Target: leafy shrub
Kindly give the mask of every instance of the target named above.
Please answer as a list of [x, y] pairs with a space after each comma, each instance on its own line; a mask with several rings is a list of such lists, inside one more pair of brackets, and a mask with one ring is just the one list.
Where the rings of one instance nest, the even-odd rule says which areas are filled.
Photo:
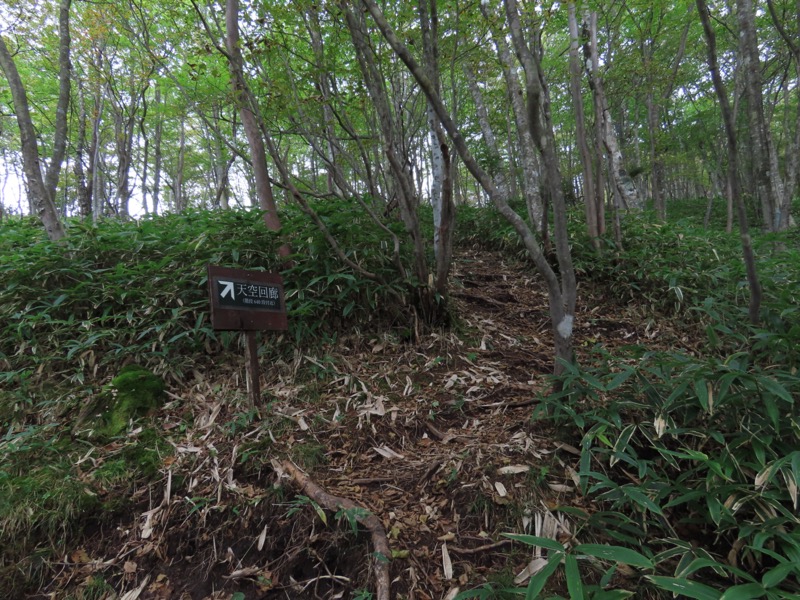
[[593, 536], [637, 552], [652, 562], [648, 585], [672, 591], [689, 584], [681, 593], [692, 598], [719, 598], [694, 581], [695, 577], [720, 589], [746, 583], [754, 597], [789, 598], [800, 592], [800, 520], [797, 515], [800, 472], [800, 430], [795, 400], [800, 399], [800, 380], [794, 372], [758, 367], [747, 353], [701, 358], [679, 353], [650, 352], [620, 360], [600, 352], [593, 366], [584, 370], [568, 364], [561, 394], [544, 398], [536, 417], [551, 420], [563, 431], [578, 431], [580, 438], [568, 440], [582, 448], [577, 472], [582, 493], [593, 500], [597, 510], [583, 516], [581, 537]]
[[386, 234], [344, 202], [319, 206], [320, 214], [351, 260], [379, 276], [380, 283], [350, 271], [329, 248], [321, 233], [297, 210], [287, 210], [282, 234], [266, 230], [258, 212], [227, 211], [197, 212], [146, 219], [139, 222], [104, 221], [96, 227], [78, 222], [70, 224], [70, 235], [61, 243], [50, 243], [30, 220], [4, 220], [0, 241], [0, 339], [0, 384], [16, 384], [22, 379], [53, 377], [83, 383], [112, 367], [132, 361], [179, 379], [193, 368], [194, 357], [219, 353], [229, 346], [235, 334], [213, 332], [209, 320], [206, 263], [279, 272], [277, 247], [288, 241], [295, 252], [292, 267], [283, 271], [291, 337], [299, 344], [314, 344], [347, 328], [369, 326], [369, 322], [402, 321], [409, 317], [404, 307], [411, 290], [410, 283], [399, 278]]
[[[653, 224], [645, 214], [624, 219], [622, 251], [606, 238], [602, 252], [597, 252], [586, 237], [582, 220], [572, 215], [569, 231], [578, 278], [649, 318], [669, 318], [675, 323], [692, 324], [696, 353], [623, 348], [616, 357], [601, 349], [581, 368], [570, 364], [554, 387], [562, 392], [543, 397], [533, 417], [553, 423], [569, 443], [580, 448], [581, 457], [575, 469], [583, 499], [578, 505], [559, 508], [580, 522], [575, 536], [582, 542], [599, 541], [604, 543], [569, 545], [529, 536], [513, 536], [516, 540], [546, 550], [546, 559], [525, 589], [489, 586], [462, 594], [460, 598], [517, 596], [542, 597], [552, 575], [563, 569], [569, 598], [617, 598], [667, 592], [690, 598], [735, 598], [796, 598], [800, 592], [800, 497], [800, 420], [796, 403], [800, 398], [800, 246], [796, 232], [754, 237], [763, 296], [760, 326], [747, 323], [748, 294], [738, 235], [710, 232], [686, 221]], [[516, 252], [510, 230], [495, 213], [466, 210], [460, 216], [469, 219], [470, 242], [485, 248]], [[637, 568], [640, 576], [619, 589], [614, 575], [620, 563]]]

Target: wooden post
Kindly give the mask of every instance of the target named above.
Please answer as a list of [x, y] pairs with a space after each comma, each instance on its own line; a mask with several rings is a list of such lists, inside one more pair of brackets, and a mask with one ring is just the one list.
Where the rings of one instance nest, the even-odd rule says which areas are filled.
[[283, 290], [283, 281], [279, 274], [217, 266], [207, 264], [209, 294], [211, 311], [211, 323], [214, 330], [229, 331], [243, 331], [246, 336], [246, 369], [249, 382], [249, 407], [256, 410], [260, 401], [260, 375], [258, 357], [257, 331], [284, 331], [288, 329], [288, 323]]
[[246, 332], [247, 342], [247, 368], [250, 381], [249, 392], [249, 400], [250, 408], [257, 408], [260, 397], [260, 375], [257, 350], [257, 332], [250, 330]]

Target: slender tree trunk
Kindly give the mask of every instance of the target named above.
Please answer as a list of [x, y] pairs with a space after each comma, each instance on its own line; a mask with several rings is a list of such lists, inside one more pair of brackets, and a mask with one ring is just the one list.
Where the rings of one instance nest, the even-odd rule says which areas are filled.
[[579, 54], [579, 38], [575, 2], [570, 2], [568, 6], [568, 12], [570, 39], [570, 74], [571, 92], [576, 122], [576, 138], [583, 171], [582, 183], [588, 234], [596, 250], [600, 249], [599, 207], [602, 203], [594, 187], [595, 183], [593, 171], [592, 157], [587, 139], [584, 112], [583, 97], [581, 87], [581, 68]]
[[[615, 243], [617, 250], [622, 250], [622, 239], [619, 206], [616, 200], [616, 194], [608, 194], [605, 175], [604, 162], [604, 148], [603, 143], [604, 129], [603, 105], [599, 95], [592, 93], [594, 117], [594, 145], [595, 173], [596, 181], [594, 186], [598, 197], [598, 227], [601, 235], [605, 234], [605, 214], [607, 206], [611, 206], [614, 229]], [[591, 83], [595, 78], [599, 78], [598, 65], [592, 63], [587, 70], [588, 79]], [[591, 59], [591, 54], [584, 45], [584, 59]], [[587, 22], [594, 18], [590, 15]], [[591, 39], [591, 28], [589, 34]]]
[[[787, 144], [785, 153], [786, 158], [784, 187], [779, 212], [780, 216], [779, 229], [784, 230], [792, 226], [791, 205], [798, 183], [798, 177], [800, 169], [800, 85], [796, 84], [794, 89], [795, 99], [794, 137]], [[795, 65], [796, 81], [800, 81], [800, 42], [787, 31], [783, 22], [776, 12], [773, 0], [768, 0], [767, 2], [774, 25], [792, 53]], [[795, 31], [800, 33], [800, 0], [795, 1]], [[786, 87], [785, 105], [787, 110], [791, 103]], [[791, 129], [788, 125], [787, 118], [787, 138]]]
[[[658, 119], [658, 108], [655, 101], [652, 89], [646, 93], [647, 120], [649, 133], [649, 148], [651, 168], [651, 194], [655, 211], [658, 219], [662, 221], [666, 220], [666, 203], [662, 189], [664, 176], [664, 172], [663, 162], [660, 157], [657, 149], [660, 130]], [[645, 66], [646, 71], [649, 68]]]
[[761, 69], [755, 23], [755, 10], [751, 0], [737, 0], [737, 18], [739, 26], [740, 56], [744, 77], [748, 109], [750, 140], [755, 172], [755, 181], [764, 219], [763, 227], [767, 231], [777, 231], [781, 224], [780, 210], [782, 195], [782, 183], [777, 162], [777, 155], [775, 151], [764, 110], [764, 103], [762, 91]]
[[758, 324], [762, 292], [757, 272], [754, 254], [750, 237], [744, 200], [741, 193], [738, 172], [738, 150], [735, 125], [727, 94], [718, 68], [716, 48], [716, 38], [710, 20], [709, 12], [705, 0], [696, 0], [699, 13], [707, 43], [709, 69], [711, 74], [715, 90], [719, 99], [726, 133], [729, 159], [729, 181], [731, 188], [731, 195], [737, 208], [742, 249], [750, 291], [749, 320], [754, 324]]
[[101, 184], [101, 172], [100, 163], [101, 159], [100, 150], [100, 129], [104, 104], [102, 96], [102, 92], [98, 90], [95, 99], [95, 117], [93, 121], [93, 126], [92, 139], [90, 151], [90, 157], [89, 176], [92, 205], [92, 219], [95, 224], [103, 213], [103, 208], [104, 190]]
[[159, 87], [155, 88], [154, 101], [158, 115], [156, 119], [153, 144], [154, 146], [154, 166], [152, 196], [152, 210], [153, 214], [158, 214], [160, 199], [162, 168], [162, 160], [163, 162], [162, 148], [163, 119], [161, 109], [161, 92]]
[[307, 28], [310, 36], [312, 48], [316, 62], [316, 87], [322, 98], [322, 104], [323, 126], [325, 131], [327, 143], [325, 158], [326, 168], [326, 182], [329, 193], [336, 193], [335, 176], [330, 165], [335, 165], [337, 158], [337, 146], [332, 142], [336, 139], [335, 128], [335, 115], [331, 105], [332, 97], [330, 81], [331, 73], [327, 67], [319, 16], [319, 8], [315, 3], [308, 12], [311, 23]]
[[59, 12], [59, 95], [56, 111], [54, 141], [53, 152], [45, 179], [45, 185], [51, 198], [55, 201], [62, 165], [66, 155], [68, 127], [68, 116], [71, 94], [71, 66], [70, 53], [71, 41], [69, 19], [71, 0], [60, 0]]
[[186, 144], [185, 127], [185, 115], [182, 115], [180, 120], [179, 139], [179, 149], [173, 188], [173, 198], [176, 212], [180, 214], [184, 212], [186, 208], [186, 203], [184, 195], [184, 179], [185, 157]]
[[[452, 251], [455, 222], [455, 208], [453, 202], [453, 188], [452, 165], [448, 141], [435, 110], [429, 101], [427, 111], [431, 151], [432, 177], [431, 201], [433, 208], [434, 230], [434, 288], [437, 295], [442, 298], [448, 297], [448, 278], [452, 261]], [[423, 40], [423, 54], [428, 67], [428, 74], [438, 94], [442, 93], [439, 67], [438, 32], [438, 15], [435, 0], [419, 0], [418, 6]]]
[[[521, 87], [513, 57], [503, 32], [497, 32], [493, 37], [507, 87], [510, 104], [516, 128], [522, 175], [522, 188], [532, 226], [543, 239], [547, 239], [547, 213], [541, 191], [542, 185], [541, 181], [542, 175], [546, 180], [547, 172], [543, 173], [538, 162], [536, 153], [542, 149], [539, 124], [530, 121], [540, 119], [538, 110], [530, 111], [530, 98], [526, 106], [526, 97]], [[509, 193], [513, 198], [517, 195], [516, 186], [516, 176], [512, 168], [508, 182], [510, 186]], [[481, 11], [488, 23], [492, 21], [487, 7], [482, 4]], [[516, 157], [509, 162], [514, 165]]]
[[91, 190], [91, 186], [87, 184], [87, 179], [84, 167], [84, 155], [86, 150], [87, 134], [87, 125], [88, 117], [86, 109], [85, 92], [79, 84], [78, 103], [78, 128], [76, 145], [75, 145], [73, 170], [75, 175], [78, 199], [79, 212], [82, 218], [89, 220], [92, 213]]
[[[256, 192], [260, 208], [264, 211], [264, 221], [269, 229], [277, 231], [281, 226], [269, 176], [265, 146], [258, 121], [260, 117], [257, 106], [244, 77], [238, 20], [239, 6], [238, 0], [226, 0], [226, 45], [228, 62], [232, 85], [244, 131], [249, 144]], [[288, 247], [284, 250], [288, 255]]]
[[145, 214], [149, 214], [148, 202], [149, 184], [148, 178], [149, 172], [149, 159], [150, 141], [145, 128], [145, 121], [148, 111], [148, 105], [145, 93], [142, 93], [142, 113], [139, 119], [139, 135], [142, 146], [143, 144], [141, 166], [141, 179], [142, 201], [143, 209]]
[[[550, 312], [554, 330], [556, 357], [565, 363], [573, 362], [572, 345], [572, 335], [577, 295], [577, 286], [572, 262], [568, 236], [566, 210], [549, 97], [539, 53], [540, 47], [531, 48], [522, 30], [516, 0], [504, 0], [512, 40], [525, 72], [526, 91], [529, 110], [529, 125], [533, 138], [540, 141], [549, 200], [552, 204], [554, 221], [553, 229], [556, 253], [561, 278], [559, 293], [550, 299]], [[559, 364], [557, 372], [564, 367]]]
[[[394, 193], [406, 232], [411, 241], [414, 255], [414, 275], [421, 284], [427, 285], [429, 273], [424, 243], [419, 224], [417, 212], [418, 198], [411, 175], [404, 165], [405, 161], [402, 143], [397, 132], [400, 127], [397, 122], [402, 115], [392, 109], [385, 86], [385, 80], [377, 67], [376, 60], [364, 31], [365, 25], [360, 13], [340, 2], [369, 95], [377, 114], [385, 154], [394, 188]], [[427, 312], [432, 311], [431, 299], [423, 298], [423, 309]]]
[[[496, 186], [491, 176], [483, 169], [469, 150], [465, 138], [453, 121], [429, 78], [391, 28], [381, 10], [373, 0], [361, 1], [396, 54], [404, 63], [432, 105], [461, 159], [476, 180], [520, 236], [537, 268], [545, 281], [550, 299], [550, 312], [555, 335], [555, 346], [557, 359], [554, 370], [557, 374], [564, 371], [563, 361], [573, 361], [572, 338], [575, 304], [574, 287], [570, 288], [570, 279], [574, 284], [574, 272], [571, 268], [568, 245], [566, 257], [559, 256], [563, 278], [563, 285], [545, 257], [533, 231], [520, 216], [510, 206], [507, 186]], [[566, 241], [566, 232], [559, 229], [566, 224], [556, 217], [557, 251], [563, 251], [562, 243]], [[554, 207], [557, 213], [563, 212], [563, 196], [561, 206]], [[515, 4], [508, 12], [515, 13]], [[550, 138], [544, 141], [549, 146]], [[541, 75], [537, 70], [537, 79]]]
[[588, 57], [591, 62], [591, 75], [590, 84], [593, 92], [598, 98], [602, 116], [603, 131], [603, 141], [609, 157], [611, 177], [622, 204], [629, 210], [638, 210], [642, 208], [642, 202], [634, 184], [624, 168], [622, 154], [620, 150], [612, 118], [606, 99], [603, 82], [598, 70], [599, 58], [597, 47], [597, 14], [592, 11], [589, 25], [590, 35]]
[[70, 47], [69, 18], [70, 0], [61, 0], [59, 11], [59, 98], [55, 123], [54, 152], [46, 177], [42, 176], [41, 158], [35, 131], [30, 113], [28, 96], [12, 56], [4, 40], [0, 35], [0, 67], [3, 71], [9, 86], [20, 133], [23, 167], [29, 198], [32, 207], [43, 224], [49, 239], [56, 241], [64, 237], [66, 232], [60, 219], [54, 201], [60, 172], [66, 149], [67, 109], [69, 104], [70, 88], [70, 66], [69, 51]]
[[130, 185], [130, 171], [132, 164], [132, 151], [134, 118], [125, 114], [127, 109], [120, 103], [116, 108], [117, 112], [115, 116], [115, 133], [117, 160], [116, 201], [117, 214], [124, 219], [129, 216], [129, 203], [131, 194]]

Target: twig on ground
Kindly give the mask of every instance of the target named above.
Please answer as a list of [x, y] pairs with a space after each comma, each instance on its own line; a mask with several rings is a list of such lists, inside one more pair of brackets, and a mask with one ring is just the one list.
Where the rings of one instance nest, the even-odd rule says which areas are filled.
[[472, 555], [505, 547], [512, 544], [512, 540], [508, 539], [506, 540], [502, 540], [489, 544], [473, 548], [461, 548], [452, 546], [448, 546], [448, 550], [452, 553], [464, 555]]

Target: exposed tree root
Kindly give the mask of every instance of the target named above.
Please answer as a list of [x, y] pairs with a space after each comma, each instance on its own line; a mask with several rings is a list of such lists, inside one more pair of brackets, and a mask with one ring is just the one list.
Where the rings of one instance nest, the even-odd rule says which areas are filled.
[[370, 532], [374, 549], [372, 564], [375, 576], [376, 600], [390, 600], [390, 591], [389, 562], [391, 558], [391, 552], [383, 525], [378, 517], [366, 511], [363, 507], [348, 499], [332, 495], [310, 480], [308, 476], [289, 461], [283, 461], [280, 465], [283, 471], [291, 476], [306, 495], [322, 507], [330, 511], [352, 510], [354, 518]]

